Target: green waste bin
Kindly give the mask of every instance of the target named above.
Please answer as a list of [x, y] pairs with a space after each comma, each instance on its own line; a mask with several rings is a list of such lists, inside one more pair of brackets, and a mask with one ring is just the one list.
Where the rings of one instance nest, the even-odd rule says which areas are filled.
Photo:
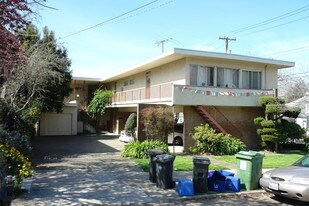
[[259, 188], [259, 180], [262, 175], [262, 166], [264, 154], [254, 151], [240, 151], [235, 155], [237, 160], [237, 175], [240, 179], [242, 185], [243, 184], [244, 185], [246, 190], [251, 190]]

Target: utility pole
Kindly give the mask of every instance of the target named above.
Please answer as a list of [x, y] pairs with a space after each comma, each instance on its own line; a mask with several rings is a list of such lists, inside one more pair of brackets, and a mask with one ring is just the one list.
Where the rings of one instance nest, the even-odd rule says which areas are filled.
[[236, 38], [223, 37], [219, 37], [220, 40], [225, 40], [226, 42], [226, 53], [228, 53], [228, 45], [229, 41], [236, 41]]
[[164, 39], [156, 42], [157, 46], [160, 46], [161, 44], [162, 48], [162, 53], [164, 53], [164, 43], [172, 39], [173, 38], [168, 38], [170, 39]]

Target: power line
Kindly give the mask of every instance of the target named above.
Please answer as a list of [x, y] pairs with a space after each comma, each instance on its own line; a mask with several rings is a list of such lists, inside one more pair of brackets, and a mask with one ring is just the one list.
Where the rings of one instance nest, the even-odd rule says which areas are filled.
[[309, 45], [307, 46], [305, 46], [292, 49], [283, 51], [270, 54], [266, 55], [269, 56], [274, 56], [285, 55], [297, 52], [300, 52], [304, 50], [309, 49]]
[[66, 38], [80, 33], [97, 27], [102, 26], [102, 25], [107, 23], [124, 16], [126, 15], [134, 12], [150, 5], [154, 3], [159, 1], [160, 0], [155, 0], [153, 1], [152, 1], [148, 3], [134, 9], [119, 15], [115, 17], [109, 19], [97, 24], [90, 27], [88, 27], [84, 29], [82, 29], [78, 31], [65, 36], [58, 38], [61, 39]]
[[297, 19], [284, 23], [274, 26], [270, 27], [264, 29], [249, 33], [247, 34], [252, 34], [267, 30], [271, 29], [285, 25], [296, 22], [297, 21], [303, 20], [304, 19], [309, 18], [309, 16], [307, 16]]
[[288, 12], [273, 18], [266, 20], [263, 21], [255, 24], [238, 29], [231, 31], [231, 33], [239, 33], [256, 28], [262, 26], [278, 21], [284, 19], [298, 14], [306, 11], [309, 10], [309, 5], [302, 7], [298, 9]]

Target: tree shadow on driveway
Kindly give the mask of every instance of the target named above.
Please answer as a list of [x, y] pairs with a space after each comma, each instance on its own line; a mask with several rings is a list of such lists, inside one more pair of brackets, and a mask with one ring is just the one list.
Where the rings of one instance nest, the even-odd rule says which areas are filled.
[[75, 158], [82, 155], [91, 155], [106, 153], [119, 153], [123, 148], [125, 144], [118, 140], [119, 135], [115, 135], [111, 134], [110, 135], [102, 134], [96, 134], [94, 135], [87, 135], [65, 136], [37, 136], [32, 139], [33, 149], [33, 155], [32, 159], [35, 165], [46, 163], [58, 162], [65, 158]]

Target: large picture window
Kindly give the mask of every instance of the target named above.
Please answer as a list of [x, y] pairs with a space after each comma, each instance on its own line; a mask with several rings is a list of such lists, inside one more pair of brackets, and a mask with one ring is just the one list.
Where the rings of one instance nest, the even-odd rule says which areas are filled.
[[261, 72], [251, 71], [242, 71], [242, 88], [247, 89], [261, 89], [261, 76], [262, 76]]
[[220, 87], [238, 88], [239, 88], [239, 71], [238, 69], [222, 68], [217, 68], [217, 86]]
[[190, 65], [190, 85], [195, 86], [213, 86], [214, 84], [214, 69], [213, 67], [209, 67], [197, 65]]

